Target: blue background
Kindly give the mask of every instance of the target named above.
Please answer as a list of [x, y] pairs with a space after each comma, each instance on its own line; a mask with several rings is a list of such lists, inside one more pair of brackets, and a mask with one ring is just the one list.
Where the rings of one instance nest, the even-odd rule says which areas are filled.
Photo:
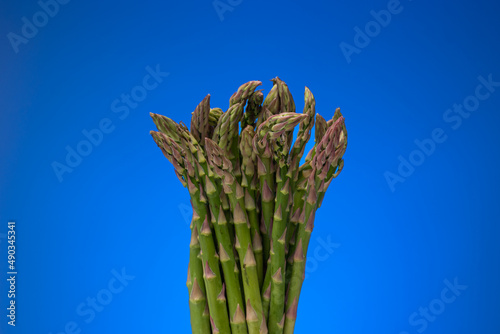
[[[144, 0], [110, 4], [99, 1], [70, 1], [16, 51], [7, 36], [11, 32], [20, 35], [24, 16], [30, 21], [41, 8], [36, 1], [1, 2], [0, 13], [0, 224], [1, 333], [190, 333], [186, 280], [189, 237], [189, 196], [148, 134], [154, 127], [148, 112], [160, 113], [189, 124], [190, 114], [208, 92], [212, 95], [212, 107], [227, 108], [230, 95], [244, 82], [261, 79], [266, 93], [273, 86], [269, 79], [278, 76], [289, 85], [300, 112], [305, 84], [316, 95], [316, 111], [330, 119], [336, 107], [342, 107], [350, 137], [343, 173], [334, 181], [316, 218], [316, 228], [311, 240], [308, 273], [299, 307], [296, 333], [417, 333], [425, 327], [409, 323], [409, 317], [420, 308], [437, 305], [447, 279], [468, 287], [427, 325], [425, 333], [499, 333], [500, 289], [499, 196], [500, 86], [455, 130], [443, 117], [447, 110], [475, 93], [479, 75], [500, 82], [499, 5], [488, 0], [441, 2], [401, 0], [400, 10], [385, 27], [371, 32], [370, 41], [347, 59], [339, 46], [343, 42], [354, 46], [355, 26], [363, 30], [374, 19], [370, 12], [387, 9], [388, 1], [232, 1], [232, 9], [219, 16], [211, 1], [160, 2]], [[17, 327], [7, 326], [6, 244], [7, 220], [17, 221]], [[61, 183], [53, 169], [54, 161], [65, 164], [67, 145], [73, 149], [85, 138], [81, 131], [95, 129], [107, 117], [113, 130], [69, 173], [63, 173]], [[387, 172], [397, 174], [400, 159], [419, 158], [415, 141], [428, 139], [435, 128], [442, 128], [446, 137], [420, 165], [391, 188], [386, 179]], [[125, 116], [110, 105], [123, 94], [129, 94], [155, 66], [170, 74]], [[134, 278], [93, 318], [77, 314], [77, 306], [98, 295], [121, 269]], [[321, 245], [329, 240], [335, 244], [330, 255]], [[70, 329], [74, 320], [79, 330]]]

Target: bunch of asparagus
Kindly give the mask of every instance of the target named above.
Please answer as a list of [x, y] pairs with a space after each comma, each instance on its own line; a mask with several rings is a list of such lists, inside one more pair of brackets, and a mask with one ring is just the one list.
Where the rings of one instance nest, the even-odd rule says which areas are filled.
[[[190, 257], [187, 282], [192, 330], [194, 334], [225, 333], [241, 334], [294, 333], [299, 297], [304, 278], [307, 249], [314, 224], [315, 211], [320, 207], [327, 188], [343, 167], [343, 156], [348, 141], [343, 117], [338, 108], [330, 121], [315, 113], [315, 100], [309, 89], [305, 87], [305, 106], [302, 114], [296, 113], [293, 98], [286, 84], [277, 77], [272, 79], [273, 87], [265, 99], [261, 90], [256, 90], [261, 81], [251, 81], [242, 85], [231, 97], [228, 111], [210, 107], [210, 95], [206, 96], [192, 113], [190, 131], [186, 125], [157, 114], [151, 114], [158, 131], [150, 131], [153, 139], [173, 166], [180, 182], [189, 190], [193, 211], [191, 228]], [[316, 118], [315, 145], [300, 166], [300, 164]], [[293, 131], [299, 125], [295, 141]]]

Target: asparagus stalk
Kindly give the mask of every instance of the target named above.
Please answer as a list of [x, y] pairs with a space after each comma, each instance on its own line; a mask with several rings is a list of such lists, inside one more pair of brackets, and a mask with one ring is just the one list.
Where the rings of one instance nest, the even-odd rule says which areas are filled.
[[[203, 334], [210, 333], [211, 329], [209, 314], [205, 313], [205, 310], [208, 304], [207, 303], [204, 280], [203, 279], [203, 268], [200, 256], [200, 245], [198, 239], [198, 235], [197, 228], [192, 228], [192, 235], [190, 245], [190, 260], [188, 270], [188, 274], [187, 285], [189, 293], [189, 300], [191, 319], [191, 323], [193, 331], [193, 334]], [[192, 225], [196, 225], [195, 220], [200, 217], [193, 216], [193, 220]]]
[[305, 103], [304, 107], [303, 114], [308, 116], [299, 126], [299, 130], [297, 136], [297, 138], [293, 146], [290, 154], [291, 158], [291, 170], [293, 175], [292, 184], [293, 189], [296, 181], [297, 181], [300, 161], [303, 155], [306, 144], [309, 140], [311, 135], [311, 131], [314, 125], [315, 109], [315, 100], [313, 95], [310, 90], [306, 86], [304, 96]]
[[304, 219], [300, 221], [300, 225], [298, 229], [296, 243], [297, 247], [294, 253], [293, 263], [292, 276], [289, 286], [286, 308], [286, 316], [284, 330], [284, 334], [293, 334], [297, 313], [297, 309], [300, 293], [304, 278], [305, 268], [305, 258], [307, 251], [311, 234], [314, 227], [314, 218], [315, 212], [318, 206], [318, 192], [324, 192], [325, 180], [332, 167], [337, 168], [340, 159], [345, 151], [347, 137], [345, 132], [343, 117], [339, 117], [327, 130], [323, 138], [318, 144], [316, 148], [316, 153], [311, 163], [313, 170], [309, 177], [307, 192], [308, 193], [306, 202], [304, 206]]
[[[294, 212], [293, 220], [291, 218], [290, 230], [287, 234], [287, 245], [289, 245], [288, 262], [290, 264], [287, 269], [286, 278], [286, 282], [290, 281], [292, 266], [296, 247], [296, 243], [292, 241], [292, 237], [296, 232], [297, 225], [300, 216], [303, 212], [302, 208], [304, 204], [308, 177], [312, 171], [312, 168], [310, 164], [316, 148], [314, 146], [306, 158], [306, 163], [299, 168], [297, 168], [300, 159], [296, 159], [294, 167], [295, 171], [293, 181], [293, 187], [295, 190], [293, 201], [293, 207], [292, 212]], [[315, 114], [316, 116], [315, 140], [316, 144], [320, 142], [324, 135], [327, 129], [327, 121], [319, 114]], [[314, 98], [311, 94], [309, 95], [306, 88], [305, 98], [307, 107], [308, 103], [314, 110]], [[304, 113], [306, 113], [306, 106], [304, 109]], [[303, 155], [304, 146], [301, 151]], [[309, 96], [310, 102], [307, 102]], [[322, 197], [320, 197], [321, 202]]]
[[261, 291], [262, 300], [263, 304], [263, 310], [264, 316], [267, 320], [269, 318], [269, 314], [271, 295], [271, 259], [269, 256], [267, 263], [267, 267], [270, 270], [266, 270], [266, 271]]
[[196, 171], [192, 164], [186, 156], [196, 150], [195, 146], [191, 147], [178, 136], [178, 141], [182, 142], [190, 147], [190, 151], [183, 150], [174, 140], [163, 133], [152, 133], [153, 137], [162, 145], [162, 150], [169, 159], [178, 173], [186, 176], [188, 189], [191, 196], [193, 208], [193, 215], [200, 217], [195, 220], [198, 237], [200, 244], [204, 271], [203, 275], [205, 282], [211, 322], [213, 332], [226, 333], [230, 333], [229, 318], [227, 311], [227, 303], [225, 293], [225, 285], [222, 281], [222, 277], [219, 268], [219, 256], [216, 251], [209, 222], [209, 216], [207, 208], [207, 199], [197, 178]]
[[259, 179], [260, 201], [262, 220], [262, 228], [261, 228], [263, 243], [263, 255], [264, 261], [270, 257], [270, 239], [271, 227], [274, 211], [275, 187], [275, 168], [272, 157], [272, 149], [269, 143], [263, 137], [264, 133], [259, 131], [258, 129], [262, 129], [262, 124], [266, 122], [272, 115], [279, 113], [279, 104], [278, 87], [273, 79], [273, 87], [264, 100], [258, 119], [257, 124], [257, 134], [254, 138], [253, 142], [254, 150], [256, 154], [257, 174]]
[[242, 187], [236, 182], [236, 178], [231, 170], [231, 162], [227, 159], [222, 150], [217, 144], [206, 137], [206, 144], [208, 160], [216, 175], [220, 177], [223, 181], [223, 187], [224, 191], [228, 196], [230, 203], [236, 236], [235, 247], [239, 255], [242, 278], [245, 296], [247, 303], [246, 309], [248, 330], [250, 334], [267, 332], [267, 328], [262, 312], [262, 305], [257, 270], [257, 265], [255, 260], [250, 231], [250, 224], [245, 209], [245, 201]]
[[260, 191], [262, 223], [263, 247], [264, 259], [269, 258], [270, 246], [270, 235], [272, 218], [274, 213], [274, 195], [275, 183], [274, 166], [272, 158], [273, 154], [271, 145], [266, 138], [267, 134], [266, 130], [267, 126], [262, 127], [265, 122], [258, 126], [256, 134], [253, 139], [253, 143], [254, 151], [256, 155], [257, 173], [259, 179]]
[[234, 246], [231, 239], [227, 221], [220, 200], [219, 192], [220, 188], [215, 181], [212, 173], [212, 177], [206, 175], [204, 184], [209, 201], [217, 239], [219, 243], [219, 255], [222, 268], [227, 289], [228, 304], [231, 318], [231, 328], [233, 334], [247, 333], [246, 324], [243, 316], [243, 322], [241, 316], [244, 305], [243, 297], [240, 290], [239, 273], [235, 272], [234, 268], [236, 264], [236, 260], [232, 251]]
[[[181, 136], [181, 141], [184, 147], [189, 148], [188, 155], [189, 159], [196, 167], [196, 174], [201, 181], [208, 198], [212, 219], [220, 254], [220, 260], [224, 276], [225, 286], [227, 289], [227, 296], [231, 321], [230, 323], [233, 334], [243, 333], [247, 333], [246, 325], [242, 320], [241, 313], [244, 306], [243, 296], [240, 291], [239, 272], [235, 272], [236, 260], [232, 251], [233, 247], [233, 242], [231, 238], [232, 231], [229, 229], [220, 196], [221, 190], [221, 185], [215, 179], [215, 174], [208, 166], [203, 150], [194, 137], [179, 127], [178, 132]], [[197, 158], [193, 158], [195, 153]], [[208, 112], [209, 106], [206, 109]]]
[[[290, 155], [291, 160], [290, 165], [290, 172], [292, 175], [291, 182], [291, 189], [297, 190], [294, 194], [294, 205], [296, 200], [301, 201], [305, 191], [305, 185], [297, 185], [299, 173], [299, 165], [305, 149], [306, 144], [309, 140], [311, 135], [311, 130], [314, 126], [315, 108], [315, 99], [308, 87], [305, 87], [304, 98], [305, 103], [304, 106], [303, 114], [309, 116], [299, 125], [299, 129], [296, 140], [292, 148]], [[296, 218], [289, 226], [286, 237], [285, 245], [290, 248], [290, 239], [295, 232], [297, 220]], [[294, 206], [292, 212], [295, 213], [302, 206]]]
[[270, 255], [271, 261], [270, 271], [271, 275], [271, 299], [268, 324], [269, 328], [272, 333], [282, 333], [284, 322], [285, 276], [285, 258], [285, 242], [289, 211], [290, 195], [290, 175], [288, 172], [289, 165], [288, 161], [289, 146], [288, 139], [289, 133], [293, 132], [293, 128], [309, 116], [286, 112], [273, 116], [263, 123], [258, 130], [261, 141], [268, 141], [274, 145], [273, 156], [278, 167], [277, 176], [276, 201], [274, 211], [272, 231], [272, 238]]
[[202, 250], [202, 258], [204, 265], [204, 273], [205, 283], [207, 287], [207, 294], [210, 313], [212, 321], [212, 332], [231, 333], [230, 328], [225, 291], [225, 285], [222, 281], [222, 278], [219, 267], [219, 257], [216, 251], [212, 234], [208, 221], [207, 206], [199, 187], [196, 186], [196, 181], [188, 177], [188, 187], [193, 200], [193, 205], [197, 213], [203, 220], [203, 224], [198, 224], [199, 239]]
[[257, 271], [260, 288], [262, 286], [264, 275], [264, 263], [262, 239], [261, 240], [259, 221], [255, 199], [256, 195], [255, 190], [252, 186], [255, 174], [255, 153], [253, 150], [252, 143], [254, 135], [254, 131], [252, 126], [248, 125], [241, 133], [240, 149], [242, 158], [242, 186], [245, 190], [245, 206], [249, 220], [254, 254], [257, 266]]

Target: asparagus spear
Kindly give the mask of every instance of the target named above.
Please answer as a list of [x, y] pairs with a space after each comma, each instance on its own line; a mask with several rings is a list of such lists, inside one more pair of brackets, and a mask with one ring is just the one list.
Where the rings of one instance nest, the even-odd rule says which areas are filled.
[[[270, 240], [271, 224], [274, 211], [274, 191], [275, 187], [274, 172], [274, 166], [272, 158], [272, 149], [270, 143], [265, 139], [267, 126], [263, 126], [264, 122], [258, 125], [256, 134], [253, 139], [254, 152], [256, 155], [257, 175], [259, 179], [260, 201], [262, 220], [262, 227], [261, 231], [263, 236], [263, 252], [264, 260], [269, 257], [270, 247]], [[271, 114], [263, 105], [263, 113]], [[260, 117], [259, 121], [263, 119]]]
[[[183, 147], [191, 147], [187, 155], [189, 159], [196, 166], [196, 174], [201, 181], [208, 198], [213, 224], [217, 239], [220, 255], [220, 261], [223, 269], [225, 285], [227, 289], [227, 296], [231, 320], [230, 323], [233, 334], [247, 333], [246, 324], [241, 321], [241, 313], [244, 306], [243, 296], [240, 291], [239, 278], [239, 273], [234, 271], [236, 264], [236, 260], [232, 251], [233, 247], [233, 243], [231, 237], [232, 231], [229, 229], [220, 197], [221, 189], [220, 183], [216, 181], [214, 172], [208, 167], [206, 159], [202, 149], [193, 136], [183, 129], [179, 128], [178, 129]], [[195, 153], [197, 158], [193, 158]]]
[[266, 270], [261, 292], [263, 307], [264, 318], [268, 319], [270, 306], [271, 294], [271, 261], [270, 257], [269, 256], [267, 264], [267, 268], [270, 270]]
[[339, 161], [344, 153], [347, 142], [347, 138], [344, 125], [344, 117], [339, 117], [327, 130], [323, 138], [318, 144], [316, 148], [316, 153], [311, 163], [313, 170], [308, 179], [307, 198], [304, 208], [304, 214], [297, 233], [296, 246], [293, 261], [292, 277], [289, 286], [286, 308], [286, 315], [284, 331], [285, 334], [293, 334], [297, 313], [297, 308], [301, 289], [304, 278], [305, 263], [305, 259], [311, 234], [314, 226], [314, 215], [318, 205], [318, 192], [324, 191], [325, 180], [332, 167], [337, 168]]
[[194, 146], [192, 147], [187, 143], [181, 140], [179, 135], [178, 140], [190, 147], [189, 151], [182, 149], [174, 140], [163, 133], [154, 133], [153, 131], [152, 135], [162, 146], [162, 150], [173, 164], [179, 174], [185, 174], [187, 183], [193, 206], [193, 214], [200, 218], [195, 220], [198, 233], [198, 237], [202, 251], [202, 258], [204, 271], [203, 275], [205, 282], [212, 328], [212, 332], [230, 333], [229, 317], [227, 311], [227, 303], [225, 293], [225, 285], [222, 281], [222, 277], [219, 268], [219, 257], [215, 247], [211, 229], [209, 225], [209, 214], [207, 208], [207, 200], [203, 190], [197, 178], [196, 171], [192, 164], [186, 156], [198, 150]]
[[225, 286], [223, 282], [219, 267], [220, 266], [219, 259], [210, 227], [208, 221], [208, 215], [206, 203], [206, 198], [203, 202], [203, 195], [196, 181], [188, 177], [188, 187], [193, 200], [193, 205], [197, 213], [203, 220], [203, 224], [198, 224], [199, 236], [200, 243], [202, 250], [202, 257], [204, 265], [204, 273], [205, 283], [207, 287], [207, 294], [210, 313], [212, 320], [212, 328], [213, 332], [220, 331], [220, 333], [231, 333], [230, 329], [229, 318], [227, 310], [227, 303], [225, 293]]
[[210, 204], [212, 216], [214, 220], [214, 227], [219, 245], [219, 255], [222, 268], [227, 289], [228, 304], [231, 318], [231, 328], [233, 334], [247, 333], [246, 324], [243, 316], [243, 322], [241, 316], [244, 306], [244, 301], [240, 290], [239, 273], [234, 271], [236, 260], [232, 251], [234, 246], [230, 234], [226, 217], [220, 201], [220, 185], [216, 182], [213, 173], [212, 177], [206, 176], [204, 184]]
[[275, 162], [278, 167], [277, 176], [276, 200], [273, 219], [271, 250], [270, 252], [271, 266], [267, 269], [271, 271], [271, 299], [268, 324], [269, 328], [272, 333], [279, 333], [283, 331], [284, 315], [285, 283], [284, 279], [285, 273], [285, 246], [286, 234], [289, 210], [290, 196], [291, 195], [289, 185], [290, 181], [289, 166], [289, 144], [288, 139], [289, 133], [292, 133], [295, 126], [303, 121], [310, 116], [287, 112], [273, 116], [261, 125], [258, 130], [260, 141], [267, 141], [273, 145], [273, 157]]
[[[299, 171], [299, 165], [305, 149], [306, 144], [309, 140], [311, 135], [311, 130], [314, 125], [315, 109], [315, 99], [308, 87], [305, 87], [304, 98], [305, 101], [304, 106], [303, 114], [309, 116], [299, 125], [299, 129], [296, 140], [292, 148], [290, 155], [291, 160], [290, 165], [290, 172], [292, 176], [290, 183], [290, 188], [297, 191], [294, 194], [294, 200], [301, 200], [306, 188], [297, 186]], [[292, 221], [287, 232], [285, 244], [288, 248], [291, 237], [294, 233], [296, 228], [296, 221]], [[294, 213], [300, 208], [295, 206], [292, 209]], [[320, 127], [323, 125], [321, 122]]]
[[[191, 319], [191, 323], [193, 331], [193, 334], [203, 334], [210, 333], [211, 328], [209, 316], [205, 311], [207, 303], [204, 280], [203, 279], [203, 271], [202, 262], [200, 258], [200, 245], [198, 239], [198, 235], [197, 228], [192, 228], [192, 235], [190, 245], [190, 260], [188, 270], [188, 276], [187, 283], [189, 294], [189, 300]], [[200, 217], [194, 215], [192, 224], [193, 226], [198, 223], [194, 221]]]
[[262, 240], [260, 234], [260, 226], [255, 199], [256, 195], [255, 190], [252, 186], [255, 173], [255, 153], [253, 150], [252, 143], [254, 135], [254, 131], [252, 126], [248, 125], [241, 133], [240, 149], [242, 158], [242, 186], [245, 190], [245, 206], [249, 220], [254, 254], [257, 266], [257, 271], [260, 288], [262, 286], [264, 275], [264, 262]]
[[247, 301], [247, 305], [246, 309], [248, 330], [250, 334], [257, 333], [261, 334], [264, 329], [267, 331], [267, 326], [265, 326], [265, 320], [262, 315], [262, 304], [257, 271], [250, 231], [250, 224], [245, 209], [245, 201], [243, 191], [236, 181], [236, 178], [231, 169], [231, 164], [220, 147], [210, 139], [206, 138], [207, 158], [216, 175], [220, 177], [223, 181], [223, 188], [229, 199], [233, 218], [236, 237], [235, 247], [239, 255], [245, 297]]

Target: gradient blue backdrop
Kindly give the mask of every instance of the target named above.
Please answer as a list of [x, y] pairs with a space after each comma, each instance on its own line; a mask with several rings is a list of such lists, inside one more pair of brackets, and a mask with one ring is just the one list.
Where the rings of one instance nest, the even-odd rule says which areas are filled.
[[[486, 0], [443, 2], [401, 0], [398, 14], [392, 14], [391, 22], [377, 32], [370, 12], [388, 8], [392, 1], [221, 1], [231, 8], [220, 17], [210, 1], [132, 1], [110, 4], [99, 1], [72, 1], [60, 5], [59, 11], [38, 29], [38, 34], [13, 48], [8, 33], [22, 34], [23, 16], [30, 22], [42, 7], [34, 1], [1, 2], [0, 9], [0, 172], [0, 333], [190, 333], [186, 283], [189, 236], [189, 196], [148, 134], [154, 127], [148, 112], [156, 112], [187, 123], [194, 108], [208, 92], [212, 94], [212, 106], [227, 108], [230, 95], [245, 81], [261, 80], [266, 93], [271, 87], [270, 79], [279, 75], [290, 87], [300, 112], [305, 84], [315, 94], [318, 112], [330, 119], [336, 106], [342, 108], [350, 135], [344, 171], [332, 185], [317, 216], [310, 250], [318, 249], [319, 257], [309, 252], [308, 275], [300, 303], [296, 333], [418, 333], [424, 325], [411, 325], [408, 317], [431, 304], [436, 307], [447, 279], [468, 287], [427, 326], [425, 333], [499, 333], [500, 259], [499, 197], [500, 87], [454, 130], [443, 118], [447, 110], [475, 93], [479, 75], [500, 82], [499, 4]], [[7, 326], [6, 245], [7, 220], [17, 221], [17, 327]], [[391, 189], [385, 177], [386, 172], [397, 173], [401, 155], [406, 160], [417, 147], [414, 141], [428, 139], [435, 128], [441, 128], [447, 137], [414, 171]], [[63, 173], [61, 183], [53, 169], [54, 160], [64, 165], [68, 146], [74, 149], [85, 137], [81, 131], [96, 129], [102, 120], [109, 119], [111, 129], [71, 173]], [[127, 116], [111, 103], [141, 85], [149, 67], [170, 73]], [[77, 314], [77, 306], [98, 295], [103, 299], [115, 269], [134, 277], [94, 318]], [[342, 42], [354, 45], [355, 27], [364, 30], [367, 23], [374, 37], [347, 60], [340, 48]], [[332, 242], [329, 254], [321, 244]]]

